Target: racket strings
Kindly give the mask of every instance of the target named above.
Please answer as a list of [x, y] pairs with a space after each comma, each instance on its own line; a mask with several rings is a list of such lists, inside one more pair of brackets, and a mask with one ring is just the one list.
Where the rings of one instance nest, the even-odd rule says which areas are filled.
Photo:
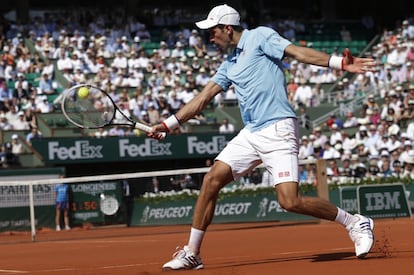
[[101, 91], [92, 87], [89, 90], [88, 96], [84, 98], [80, 98], [78, 95], [79, 86], [66, 91], [62, 106], [64, 112], [68, 118], [70, 120], [76, 125], [86, 128], [97, 128], [102, 127], [110, 123], [115, 116], [116, 108], [110, 99]]

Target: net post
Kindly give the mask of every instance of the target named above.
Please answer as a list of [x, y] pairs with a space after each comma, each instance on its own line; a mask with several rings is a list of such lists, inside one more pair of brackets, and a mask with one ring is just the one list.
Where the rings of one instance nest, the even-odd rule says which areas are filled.
[[[316, 168], [317, 188], [317, 193], [319, 198], [325, 199], [329, 201], [329, 190], [327, 182], [326, 165], [326, 160], [324, 159], [318, 159], [316, 163]], [[327, 221], [322, 219], [318, 222], [323, 223], [329, 222]]]
[[35, 240], [36, 232], [35, 221], [34, 202], [33, 187], [33, 183], [29, 184], [29, 200], [30, 216], [31, 232], [31, 236], [33, 243]]

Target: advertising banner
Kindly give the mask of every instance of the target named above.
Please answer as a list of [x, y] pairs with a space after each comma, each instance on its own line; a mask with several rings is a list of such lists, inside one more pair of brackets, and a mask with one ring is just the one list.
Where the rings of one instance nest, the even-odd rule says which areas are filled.
[[208, 134], [198, 135], [184, 135], [167, 136], [164, 140], [160, 141], [145, 137], [117, 137], [95, 138], [90, 137], [82, 138], [46, 138], [38, 139], [33, 141], [33, 147], [43, 156], [45, 163], [54, 164], [83, 163], [109, 162], [147, 160], [155, 159], [159, 160], [172, 159], [208, 158], [215, 156], [222, 150], [233, 135]]
[[[223, 199], [219, 199], [217, 203], [214, 215], [213, 223], [242, 222], [269, 221], [316, 220], [312, 217], [286, 212], [279, 204], [274, 193], [262, 194], [252, 196], [227, 196]], [[188, 199], [182, 200], [173, 200], [171, 201], [165, 200], [161, 202], [151, 202], [150, 200], [140, 199], [135, 201], [133, 210], [132, 225], [155, 225], [178, 224], [191, 224], [196, 199]]]

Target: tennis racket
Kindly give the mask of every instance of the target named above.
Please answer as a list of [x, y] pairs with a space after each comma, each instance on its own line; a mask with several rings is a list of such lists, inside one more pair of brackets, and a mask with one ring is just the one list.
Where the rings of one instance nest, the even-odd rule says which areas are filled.
[[[126, 126], [138, 129], [148, 133], [151, 132], [151, 127], [147, 125], [137, 122], [126, 116], [119, 108], [111, 97], [106, 92], [99, 88], [91, 85], [81, 84], [72, 87], [64, 91], [63, 98], [61, 105], [62, 112], [64, 115], [70, 122], [78, 127], [85, 129], [96, 129], [104, 127], [119, 125], [120, 126]], [[167, 134], [163, 132], [159, 132], [157, 138], [162, 140]]]

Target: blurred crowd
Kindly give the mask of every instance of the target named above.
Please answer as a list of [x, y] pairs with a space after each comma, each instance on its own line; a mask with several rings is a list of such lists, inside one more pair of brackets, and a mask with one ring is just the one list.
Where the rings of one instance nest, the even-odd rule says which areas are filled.
[[[8, 29], [0, 28], [0, 128], [5, 131], [24, 130], [29, 134], [22, 139], [30, 143], [30, 136], [41, 136], [37, 128], [36, 113], [48, 113], [57, 111], [50, 98], [59, 94], [64, 89], [80, 83], [86, 83], [97, 86], [107, 91], [125, 114], [149, 125], [158, 123], [179, 109], [200, 92], [215, 72], [225, 56], [216, 51], [209, 43], [204, 32], [184, 26], [172, 28], [159, 28], [159, 37], [154, 38], [150, 29], [136, 17], [125, 17], [117, 11], [112, 14], [95, 15], [88, 21], [47, 14], [34, 17], [29, 24], [12, 24]], [[328, 93], [321, 86], [325, 83], [333, 83], [336, 88], [329, 96], [339, 103], [361, 97], [365, 100], [361, 109], [348, 111], [344, 117], [331, 116], [326, 123], [312, 129], [312, 134], [301, 137], [299, 159], [316, 159], [323, 158], [329, 160], [328, 176], [332, 177], [401, 176], [409, 175], [414, 179], [414, 172], [409, 164], [414, 163], [414, 151], [411, 151], [414, 138], [414, 69], [414, 21], [407, 17], [395, 30], [384, 30], [378, 43], [371, 48], [368, 54], [378, 61], [377, 70], [363, 75], [349, 76], [340, 71], [299, 63], [288, 59], [284, 61], [289, 100], [294, 108], [303, 111], [306, 128], [311, 128], [305, 111], [325, 101]], [[100, 129], [92, 135], [99, 137], [110, 135], [138, 135], [138, 133], [115, 127], [108, 130]], [[213, 108], [222, 106], [226, 100], [232, 101], [236, 99], [233, 87], [217, 96], [212, 104]], [[294, 39], [294, 31], [304, 32], [304, 24], [283, 23], [283, 35]], [[314, 182], [312, 165], [304, 165], [302, 180], [310, 183]], [[195, 124], [207, 123], [202, 113], [189, 121]], [[159, 18], [155, 17], [153, 25], [158, 27], [168, 25]], [[33, 45], [34, 52], [28, 47], [27, 40]], [[176, 133], [188, 131], [183, 126]], [[223, 121], [223, 128], [228, 129], [227, 121]], [[58, 74], [64, 78], [63, 83], [57, 78]], [[328, 54], [340, 55], [338, 50]], [[293, 25], [300, 28], [288, 28]]]

